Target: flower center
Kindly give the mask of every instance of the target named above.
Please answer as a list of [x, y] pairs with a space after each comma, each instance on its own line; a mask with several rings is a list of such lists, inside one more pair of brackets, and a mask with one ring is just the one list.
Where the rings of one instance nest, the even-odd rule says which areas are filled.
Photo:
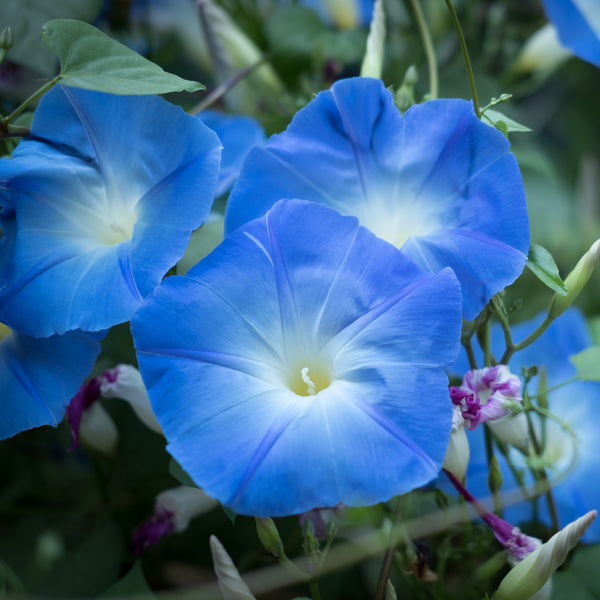
[[0, 323], [0, 341], [7, 337], [11, 332], [11, 329], [6, 325], [2, 323]]
[[305, 365], [291, 369], [290, 376], [287, 383], [288, 388], [297, 395], [304, 396], [313, 396], [329, 386], [331, 382], [330, 370], [322, 365], [311, 365], [307, 366]]
[[134, 227], [136, 220], [136, 215], [131, 210], [123, 209], [117, 214], [110, 215], [107, 219], [98, 223], [97, 236], [100, 242], [107, 245], [111, 245], [118, 244], [132, 237]]

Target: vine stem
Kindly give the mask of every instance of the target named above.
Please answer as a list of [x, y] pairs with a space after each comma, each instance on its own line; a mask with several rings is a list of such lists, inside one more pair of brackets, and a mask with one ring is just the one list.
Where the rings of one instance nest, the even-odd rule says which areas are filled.
[[454, 25], [457, 32], [469, 80], [472, 94], [472, 98], [475, 112], [478, 118], [481, 118], [481, 111], [478, 98], [473, 71], [463, 32], [456, 12], [452, 4], [451, 0], [444, 0], [451, 14]]
[[39, 98], [57, 84], [63, 76], [59, 74], [40, 88], [30, 96], [10, 114], [1, 120], [3, 128], [7, 128], [8, 124], [20, 114], [33, 102]]
[[419, 0], [410, 0], [421, 36], [427, 61], [429, 74], [429, 95], [430, 99], [436, 99], [439, 93], [438, 74], [437, 64], [434, 47], [431, 35], [422, 9]]

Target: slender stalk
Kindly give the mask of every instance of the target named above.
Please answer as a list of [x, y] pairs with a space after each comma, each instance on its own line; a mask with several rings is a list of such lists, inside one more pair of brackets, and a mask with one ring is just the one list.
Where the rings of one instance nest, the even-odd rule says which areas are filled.
[[3, 128], [7, 128], [8, 124], [20, 114], [33, 102], [39, 98], [59, 82], [62, 76], [59, 74], [40, 88], [30, 96], [10, 114], [2, 119]]
[[201, 112], [217, 101], [229, 91], [238, 83], [253, 72], [258, 67], [267, 61], [264, 55], [263, 57], [251, 65], [241, 70], [228, 80], [218, 86], [211, 92], [199, 103], [189, 111], [192, 114], [197, 114]]
[[546, 330], [555, 319], [548, 314], [547, 314], [543, 322], [525, 339], [517, 344], [514, 344], [508, 347], [502, 357], [500, 362], [506, 365], [514, 353], [525, 348], [538, 339]]
[[309, 584], [311, 593], [313, 600], [321, 600], [321, 596], [319, 588], [318, 582], [312, 582]]
[[434, 46], [430, 32], [422, 9], [419, 0], [409, 0], [413, 9], [422, 40], [428, 66], [429, 78], [429, 97], [435, 100], [438, 96], [438, 72]]
[[457, 32], [468, 76], [471, 89], [473, 103], [475, 112], [478, 118], [481, 118], [481, 112], [475, 82], [473, 71], [464, 36], [457, 14], [452, 4], [451, 0], [444, 0], [451, 14], [454, 25]]

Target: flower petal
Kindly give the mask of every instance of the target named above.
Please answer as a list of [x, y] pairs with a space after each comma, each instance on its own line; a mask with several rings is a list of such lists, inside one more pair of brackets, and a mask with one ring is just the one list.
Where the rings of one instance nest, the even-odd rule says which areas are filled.
[[143, 299], [183, 254], [192, 230], [199, 226], [210, 211], [219, 163], [219, 143], [215, 134], [196, 119], [158, 97], [116, 96], [76, 89], [57, 87], [43, 97], [34, 119], [31, 135], [20, 142], [11, 159], [0, 160], [0, 192], [4, 204], [15, 208], [13, 254], [7, 267], [8, 279], [0, 297], [0, 315], [10, 326], [30, 335], [43, 337], [76, 329], [98, 331], [129, 319]]
[[22, 431], [43, 425], [57, 425], [62, 419], [67, 405], [91, 370], [100, 349], [100, 343], [80, 332], [72, 332], [63, 336], [54, 336], [44, 339], [36, 339], [25, 336], [17, 332], [12, 332], [0, 342], [0, 394], [3, 416], [0, 426], [0, 439], [11, 437]]
[[[367, 78], [340, 80], [297, 113], [286, 131], [271, 138], [265, 145], [250, 152], [230, 196], [225, 223], [226, 231], [232, 231], [243, 223], [262, 214], [280, 198], [296, 198], [323, 203], [345, 214], [357, 216], [361, 224], [404, 251], [423, 268], [435, 272], [448, 265], [455, 270], [462, 286], [465, 318], [473, 319], [493, 295], [515, 280], [524, 267], [529, 243], [528, 220], [523, 185], [516, 160], [509, 152], [509, 143], [500, 132], [482, 123], [475, 115], [471, 104], [462, 100], [436, 100], [413, 106], [402, 117], [381, 81]], [[482, 252], [475, 263], [470, 256], [475, 243]]]
[[[358, 225], [357, 221], [311, 202], [287, 201], [278, 203], [266, 215], [237, 230], [184, 277], [168, 277], [146, 301], [131, 322], [140, 368], [153, 408], [167, 438], [169, 451], [205, 492], [242, 514], [270, 516], [300, 513], [321, 506], [372, 504], [431, 481], [442, 464], [450, 434], [452, 408], [442, 367], [452, 361], [457, 353], [461, 319], [460, 287], [450, 269], [436, 276], [421, 271], [396, 249]], [[427, 389], [427, 412], [415, 397], [415, 389]]]

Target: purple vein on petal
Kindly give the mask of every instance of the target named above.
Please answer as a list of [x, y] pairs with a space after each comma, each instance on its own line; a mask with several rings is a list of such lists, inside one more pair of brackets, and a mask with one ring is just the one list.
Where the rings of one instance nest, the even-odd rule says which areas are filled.
[[272, 149], [265, 147], [263, 151], [285, 167], [291, 174], [311, 188], [315, 190], [319, 197], [326, 199], [331, 207], [335, 208], [337, 206], [343, 206], [343, 204], [338, 201], [314, 183], [312, 179], [297, 169], [290, 163], [273, 151]]
[[141, 303], [143, 299], [139, 291], [132, 272], [130, 256], [131, 248], [131, 241], [121, 242], [121, 248], [119, 248], [119, 267], [122, 275], [129, 289], [136, 300]]
[[258, 446], [254, 452], [250, 461], [231, 498], [224, 504], [235, 508], [236, 502], [244, 492], [258, 469], [264, 461], [282, 435], [292, 423], [296, 420], [299, 415], [297, 408], [290, 405], [290, 403], [286, 403], [278, 413]]
[[240, 310], [230, 299], [218, 291], [205, 281], [193, 277], [185, 276], [194, 282], [198, 285], [207, 289], [217, 297], [233, 311], [248, 327], [264, 345], [266, 350], [270, 353], [275, 360], [279, 361], [280, 357], [271, 344], [258, 329]]
[[3, 309], [1, 319], [5, 313], [8, 306], [20, 292], [36, 278], [48, 270], [77, 256], [73, 252], [71, 247], [70, 251], [61, 253], [55, 252], [47, 257], [23, 274], [15, 283], [10, 290], [2, 300]]
[[381, 302], [359, 316], [343, 328], [324, 344], [319, 350], [319, 353], [329, 346], [333, 346], [337, 354], [356, 337], [405, 298], [411, 294], [428, 280], [426, 278], [406, 288], [399, 293], [388, 299]]
[[[281, 377], [280, 372], [267, 363], [259, 360], [226, 353], [215, 352], [182, 348], [161, 348], [143, 349], [137, 348], [137, 352], [141, 354], [155, 356], [161, 356], [185, 359], [208, 363], [245, 374], [252, 377], [266, 382], [272, 385], [279, 385]], [[258, 369], [264, 370], [269, 373], [269, 377], [262, 376], [254, 371]]]
[[[433, 477], [439, 470], [439, 466], [435, 464], [429, 456], [391, 421], [387, 417], [376, 410], [358, 394], [355, 394], [350, 398], [354, 405], [393, 437], [407, 447], [411, 452], [415, 454], [424, 465], [431, 469]], [[447, 431], [450, 432], [450, 426]]]
[[439, 152], [436, 159], [427, 174], [422, 179], [423, 182], [419, 190], [415, 193], [414, 198], [415, 202], [419, 198], [424, 189], [427, 185], [432, 175], [441, 163], [450, 144], [456, 137], [463, 132], [458, 130], [461, 128], [468, 117], [469, 109], [466, 109], [447, 138]]
[[319, 312], [315, 320], [315, 326], [313, 331], [313, 335], [315, 339], [320, 328], [322, 319], [333, 289], [343, 268], [347, 262], [349, 256], [355, 244], [359, 231], [359, 227], [356, 227], [354, 234], [339, 265], [336, 270], [326, 295], [323, 301]]
[[16, 359], [9, 354], [4, 357], [9, 369], [22, 386], [26, 389], [27, 393], [45, 410], [54, 425], [58, 425], [58, 422], [45, 402], [44, 402], [29, 378], [20, 364]]
[[[270, 244], [274, 267], [276, 285], [281, 318], [281, 327], [283, 339], [284, 351], [288, 360], [290, 351], [295, 348], [297, 339], [296, 334], [298, 335], [302, 345], [302, 351], [306, 353], [306, 343], [302, 331], [302, 324], [299, 317], [291, 284], [277, 236], [274, 230], [267, 212], [265, 222]], [[297, 350], [292, 353], [297, 355]], [[291, 321], [293, 326], [288, 325]], [[291, 329], [291, 335], [288, 333]]]

